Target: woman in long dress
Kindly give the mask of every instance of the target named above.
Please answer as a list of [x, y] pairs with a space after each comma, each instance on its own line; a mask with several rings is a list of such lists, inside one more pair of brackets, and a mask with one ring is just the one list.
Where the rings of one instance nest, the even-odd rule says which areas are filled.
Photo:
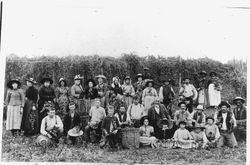
[[24, 105], [22, 121], [21, 127], [24, 132], [24, 135], [28, 136], [29, 135], [33, 135], [39, 133], [40, 129], [39, 120], [39, 115], [37, 107], [38, 91], [34, 86], [34, 84], [37, 82], [32, 78], [28, 78], [30, 79], [26, 79], [26, 82], [28, 87], [25, 93], [26, 100]]
[[213, 107], [217, 108], [221, 101], [221, 91], [222, 87], [220, 81], [215, 72], [212, 72], [210, 73], [211, 79], [209, 83], [208, 90], [209, 100], [209, 104], [212, 108]]
[[85, 115], [83, 114], [87, 112], [86, 111], [84, 105], [84, 92], [83, 88], [81, 84], [82, 79], [84, 78], [79, 75], [76, 75], [74, 78], [74, 84], [71, 88], [71, 96], [73, 97], [73, 101], [77, 104], [78, 107], [76, 112], [81, 116], [81, 115]]
[[21, 129], [20, 131], [21, 126], [22, 116], [25, 99], [24, 93], [22, 89], [20, 89], [21, 84], [19, 80], [15, 79], [12, 80], [7, 83], [7, 87], [10, 89], [7, 92], [5, 103], [7, 106], [7, 113], [6, 126], [6, 130], [10, 130], [13, 136], [20, 135]]
[[55, 91], [53, 87], [52, 89], [53, 80], [50, 78], [44, 78], [41, 80], [41, 84], [43, 84], [39, 90], [38, 94], [39, 94], [38, 106], [39, 116], [39, 125], [41, 125], [42, 119], [47, 116], [47, 110], [45, 110], [44, 105], [48, 102], [55, 102]]
[[152, 136], [154, 133], [154, 129], [153, 127], [149, 125], [148, 117], [146, 116], [144, 116], [141, 120], [143, 121], [143, 125], [139, 128], [140, 138], [140, 143], [144, 145], [151, 145], [152, 148], [156, 148], [157, 146], [157, 142], [156, 144], [157, 140], [156, 137]]
[[70, 94], [69, 87], [67, 87], [67, 84], [65, 79], [64, 78], [60, 78], [59, 81], [59, 85], [56, 89], [55, 91], [56, 95], [56, 97], [59, 108], [57, 112], [57, 116], [58, 114], [62, 121], [67, 113], [67, 109], [69, 102], [69, 96]]
[[152, 79], [148, 80], [147, 80], [146, 84], [146, 88], [143, 90], [142, 99], [142, 103], [145, 107], [145, 111], [144, 116], [148, 115], [148, 111], [151, 106], [151, 105], [155, 100], [158, 96], [157, 92], [155, 88], [153, 88], [153, 83], [154, 83]]

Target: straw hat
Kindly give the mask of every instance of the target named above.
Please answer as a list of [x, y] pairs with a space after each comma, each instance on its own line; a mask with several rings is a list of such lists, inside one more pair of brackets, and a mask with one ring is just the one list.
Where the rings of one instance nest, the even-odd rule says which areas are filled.
[[140, 73], [139, 72], [136, 76], [138, 79], [138, 77], [142, 77], [143, 79], [143, 75]]
[[30, 82], [34, 84], [38, 83], [32, 78], [28, 78], [28, 79], [25, 80], [29, 82]]
[[106, 77], [103, 75], [98, 75], [95, 77], [96, 79], [101, 78], [105, 80], [106, 80]]
[[68, 135], [74, 137], [82, 136], [83, 135], [83, 131], [79, 129], [79, 130], [75, 128], [73, 128], [68, 131]]
[[244, 99], [241, 97], [236, 97], [233, 101], [235, 105], [238, 100], [242, 102], [243, 105], [245, 103], [245, 99]]
[[220, 108], [223, 106], [227, 106], [227, 108], [230, 108], [232, 106], [226, 101], [221, 101], [221, 103], [217, 106]]
[[200, 72], [198, 73], [201, 75], [207, 75], [207, 72], [203, 70]]
[[77, 75], [74, 77], [74, 80], [82, 80], [84, 78], [79, 75], [81, 74]]

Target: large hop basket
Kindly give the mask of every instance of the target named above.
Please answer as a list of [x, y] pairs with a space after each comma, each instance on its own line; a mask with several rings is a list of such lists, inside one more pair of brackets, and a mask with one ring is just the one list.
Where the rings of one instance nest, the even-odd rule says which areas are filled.
[[127, 149], [134, 148], [139, 148], [140, 141], [138, 140], [140, 139], [139, 128], [131, 128], [127, 127], [129, 128], [122, 128], [122, 144], [124, 148], [129, 148]]

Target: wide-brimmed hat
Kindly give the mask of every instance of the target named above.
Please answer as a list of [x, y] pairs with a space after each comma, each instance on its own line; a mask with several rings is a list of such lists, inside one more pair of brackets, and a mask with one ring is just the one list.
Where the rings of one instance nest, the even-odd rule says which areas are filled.
[[138, 77], [142, 77], [143, 79], [143, 75], [140, 73], [139, 72], [136, 76], [138, 79]]
[[147, 87], [149, 83], [153, 83], [152, 84], [153, 87], [154, 83], [153, 79], [148, 79], [145, 84], [146, 88]]
[[105, 80], [106, 80], [106, 77], [103, 75], [98, 75], [95, 77], [96, 79], [101, 78]]
[[204, 106], [200, 104], [195, 108], [198, 110], [204, 110]]
[[232, 106], [226, 101], [221, 101], [221, 103], [217, 106], [220, 108], [223, 106], [227, 106], [225, 107], [229, 108]]
[[207, 72], [203, 70], [200, 72], [198, 73], [201, 75], [207, 75]]
[[58, 82], [61, 83], [59, 82], [64, 81], [66, 84], [66, 80], [64, 78], [60, 78]]
[[89, 82], [92, 82], [94, 87], [96, 84], [94, 79], [88, 79], [87, 82], [86, 86], [87, 85], [88, 87]]
[[75, 109], [79, 108], [78, 107], [78, 104], [74, 101], [73, 100], [69, 102], [68, 106], [73, 105], [75, 105]]
[[216, 77], [217, 75], [218, 74], [214, 71], [213, 71], [209, 73], [210, 78], [211, 77], [213, 73]]
[[195, 128], [205, 129], [204, 125], [199, 123], [195, 123], [195, 124], [194, 128], [197, 129]]
[[43, 84], [45, 82], [49, 81], [51, 85], [52, 83], [53, 85], [53, 80], [50, 78], [48, 77], [46, 77], [41, 80], [41, 84]]
[[189, 77], [184, 77], [183, 80], [184, 82], [187, 78], [190, 82], [191, 80], [191, 78]]
[[145, 68], [142, 70], [146, 71], [144, 70], [149, 70], [149, 68], [148, 67], [144, 67]]
[[178, 103], [178, 106], [179, 108], [181, 104], [185, 104], [185, 105], [187, 104], [183, 101], [182, 101]]
[[235, 99], [233, 101], [235, 105], [238, 100], [242, 102], [243, 105], [245, 103], [245, 99], [244, 99], [241, 97], [235, 97]]
[[82, 80], [84, 78], [80, 76], [80, 73], [79, 75], [75, 75], [74, 80]]
[[82, 136], [83, 135], [83, 131], [81, 130], [77, 131], [77, 129], [73, 128], [68, 131], [68, 135], [73, 137]]
[[168, 125], [169, 124], [169, 120], [167, 118], [163, 118], [162, 120], [161, 118], [161, 124], [164, 125]]
[[215, 120], [212, 116], [208, 116], [207, 118], [206, 116], [206, 123], [208, 119], [212, 119], [214, 123], [214, 119]]
[[113, 81], [118, 80], [119, 83], [120, 79], [118, 76], [116, 76], [112, 78], [112, 82], [115, 82]]
[[29, 79], [25, 79], [25, 80], [34, 84], [38, 83], [32, 78], [27, 78]]
[[21, 85], [21, 81], [20, 83], [19, 79], [14, 79], [10, 80], [7, 84], [7, 87], [11, 89], [13, 89], [12, 85], [13, 83], [17, 83], [19, 88]]

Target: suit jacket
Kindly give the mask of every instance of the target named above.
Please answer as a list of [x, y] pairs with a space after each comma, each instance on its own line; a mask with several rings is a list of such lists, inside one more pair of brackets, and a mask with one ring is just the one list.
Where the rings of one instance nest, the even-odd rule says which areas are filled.
[[238, 110], [236, 106], [233, 110], [234, 116], [235, 114], [235, 119], [237, 120], [241, 120], [246, 119], [246, 115], [247, 117], [246, 112], [246, 108], [243, 104], [239, 111]]
[[74, 114], [73, 119], [72, 118], [70, 113], [68, 113], [64, 118], [64, 133], [67, 134], [67, 132], [71, 129], [76, 126], [80, 126], [81, 121], [80, 118], [79, 114], [77, 113]]

